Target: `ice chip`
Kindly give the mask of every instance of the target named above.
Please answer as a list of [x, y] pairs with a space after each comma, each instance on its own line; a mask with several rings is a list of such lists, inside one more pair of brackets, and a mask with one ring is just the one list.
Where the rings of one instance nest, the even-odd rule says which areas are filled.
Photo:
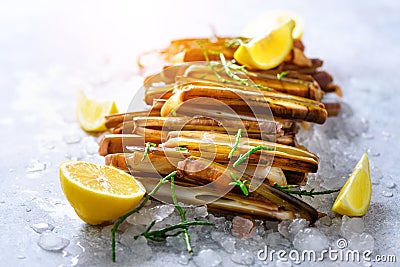
[[361, 252], [367, 250], [373, 251], [374, 249], [375, 241], [374, 243], [374, 239], [370, 234], [364, 233], [360, 233], [362, 234], [354, 234], [348, 239], [349, 247], [350, 249], [357, 250]]
[[82, 138], [78, 133], [68, 133], [63, 136], [64, 143], [65, 142], [67, 144], [75, 144], [80, 142]]
[[181, 234], [177, 236], [171, 236], [166, 238], [166, 242], [168, 246], [172, 247], [179, 251], [185, 250], [186, 248], [186, 244], [184, 239], [182, 235]]
[[310, 250], [319, 251], [328, 247], [329, 241], [327, 237], [321, 232], [315, 228], [305, 228], [299, 232], [294, 236], [293, 243], [294, 248], [300, 251], [306, 250]]
[[49, 251], [59, 251], [63, 249], [68, 246], [70, 242], [68, 239], [61, 237], [56, 234], [52, 232], [47, 231], [43, 233], [42, 233], [40, 237], [39, 236], [38, 245], [43, 249]]
[[352, 236], [354, 234], [361, 234], [364, 230], [365, 227], [363, 219], [355, 217], [356, 218], [351, 218], [345, 215], [342, 219], [341, 231], [341, 235], [346, 238], [348, 238]]
[[196, 265], [200, 267], [207, 266], [209, 267], [218, 266], [222, 263], [222, 259], [220, 255], [218, 253], [211, 249], [204, 249], [199, 252], [198, 255], [193, 257], [193, 260]]
[[207, 207], [205, 206], [199, 206], [194, 209], [195, 217], [198, 218], [203, 218], [207, 216], [208, 214]]
[[302, 218], [296, 218], [290, 223], [288, 227], [288, 231], [290, 239], [293, 239], [296, 234], [305, 228], [309, 226], [309, 222], [306, 220]]
[[44, 171], [46, 168], [46, 163], [43, 163], [38, 160], [32, 160], [30, 164], [27, 168], [27, 172], [35, 172]]
[[275, 247], [278, 246], [290, 247], [291, 244], [289, 240], [285, 238], [278, 232], [271, 232], [273, 233], [269, 233], [266, 239], [266, 244], [269, 246]]
[[235, 251], [231, 257], [231, 260], [236, 263], [242, 265], [247, 265], [247, 266], [255, 264], [254, 263], [255, 259], [253, 255], [250, 251], [242, 249], [238, 249], [240, 250]]
[[288, 228], [290, 224], [293, 221], [291, 220], [285, 220], [281, 222], [278, 225], [278, 230], [280, 234], [287, 238], [289, 238], [289, 233]]
[[54, 228], [54, 226], [50, 224], [46, 223], [35, 223], [37, 224], [33, 224], [31, 227], [34, 231], [40, 234], [46, 231], [52, 231]]

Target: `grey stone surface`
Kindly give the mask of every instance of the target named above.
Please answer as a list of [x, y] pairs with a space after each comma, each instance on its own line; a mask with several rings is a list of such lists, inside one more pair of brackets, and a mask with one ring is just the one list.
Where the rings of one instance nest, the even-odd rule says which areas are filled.
[[[331, 141], [324, 139], [312, 146], [324, 163], [320, 168], [335, 169], [330, 175], [339, 179], [339, 184], [344, 181], [343, 175], [348, 174], [363, 151], [369, 152], [372, 170], [373, 192], [371, 206], [364, 219], [366, 231], [374, 237], [376, 253], [400, 255], [399, 195], [400, 175], [399, 161], [400, 109], [400, 60], [400, 5], [398, 1], [233, 1], [229, 2], [199, 1], [189, 3], [185, 1], [161, 1], [137, 4], [126, 2], [113, 3], [54, 1], [25, 1], [20, 2], [2, 1], [0, 5], [0, 70], [2, 149], [0, 156], [0, 266], [111, 266], [109, 240], [101, 237], [101, 228], [86, 225], [79, 220], [61, 192], [58, 175], [58, 163], [72, 158], [97, 162], [103, 162], [94, 152], [98, 136], [90, 136], [81, 131], [75, 119], [75, 91], [80, 87], [94, 94], [128, 100], [142, 81], [135, 64], [139, 52], [165, 47], [171, 39], [190, 36], [208, 36], [212, 28], [220, 35], [238, 35], [248, 21], [270, 9], [292, 9], [306, 19], [304, 40], [307, 55], [324, 58], [325, 68], [331, 72], [344, 91], [344, 116], [329, 121], [317, 130], [332, 126]], [[151, 244], [154, 254], [149, 261], [135, 261], [120, 247], [118, 265], [125, 266], [139, 264], [145, 266], [175, 266], [182, 261], [181, 253]], [[38, 223], [50, 223], [56, 235], [71, 242], [62, 252], [46, 252], [38, 246], [39, 234], [31, 228]], [[233, 265], [229, 254], [218, 250], [225, 266]], [[329, 160], [330, 155], [335, 155], [335, 163]], [[355, 151], [347, 150], [350, 143]], [[193, 261], [186, 261], [189, 265], [193, 267]], [[260, 240], [260, 249], [265, 244]], [[210, 243], [209, 247], [218, 246]]]

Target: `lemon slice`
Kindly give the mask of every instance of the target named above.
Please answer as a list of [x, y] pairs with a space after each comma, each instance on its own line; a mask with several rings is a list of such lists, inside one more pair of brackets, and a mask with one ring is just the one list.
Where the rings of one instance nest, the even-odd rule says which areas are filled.
[[372, 192], [372, 188], [370, 176], [370, 170], [368, 157], [366, 153], [365, 153], [355, 167], [353, 171], [339, 193], [333, 205], [332, 210], [333, 211], [342, 215], [355, 216], [363, 216], [367, 211], [369, 207]]
[[262, 35], [267, 32], [272, 28], [289, 20], [295, 20], [295, 26], [293, 30], [292, 35], [293, 39], [301, 39], [304, 31], [304, 19], [295, 13], [289, 11], [283, 10], [277, 10], [273, 11], [270, 11], [250, 22], [243, 32], [242, 37], [253, 38]]
[[293, 43], [292, 32], [295, 24], [293, 20], [289, 20], [271, 31], [265, 35], [253, 39], [247, 44], [240, 45], [233, 55], [236, 61], [250, 69], [259, 69], [264, 70], [274, 68], [283, 62], [293, 47]]
[[93, 132], [97, 132], [106, 131], [107, 129], [105, 126], [105, 116], [111, 114], [118, 113], [118, 110], [114, 101], [109, 101], [99, 102], [95, 100], [88, 98], [82, 90], [78, 91], [77, 106], [77, 118], [82, 128], [86, 131]]
[[93, 225], [97, 225], [117, 218], [125, 214], [137, 206], [145, 193], [145, 190], [142, 184], [130, 175], [116, 168], [109, 166], [80, 161], [68, 161], [61, 164], [60, 169], [60, 181], [62, 189], [67, 199], [80, 218], [87, 223]]

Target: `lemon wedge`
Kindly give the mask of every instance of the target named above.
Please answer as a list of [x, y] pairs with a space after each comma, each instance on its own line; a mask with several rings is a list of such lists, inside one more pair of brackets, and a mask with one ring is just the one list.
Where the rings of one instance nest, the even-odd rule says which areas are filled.
[[295, 26], [293, 30], [292, 35], [293, 39], [301, 39], [304, 31], [304, 21], [302, 17], [293, 12], [285, 10], [273, 10], [275, 11], [270, 11], [250, 22], [247, 26], [243, 32], [242, 37], [253, 38], [262, 35], [270, 29], [289, 20], [293, 20], [295, 22]]
[[76, 212], [79, 217], [88, 224], [95, 225], [118, 218], [130, 211], [138, 205], [145, 193], [145, 190], [142, 184], [130, 175], [120, 170], [110, 166], [102, 165], [98, 165], [93, 163], [80, 161], [68, 161], [61, 164], [60, 169], [60, 181], [62, 189], [67, 199]]
[[295, 23], [292, 19], [276, 27], [263, 36], [252, 39], [246, 44], [240, 45], [234, 54], [235, 60], [249, 69], [259, 69], [264, 70], [274, 68], [283, 62], [293, 47], [293, 42], [292, 33]]
[[95, 100], [88, 98], [82, 90], [78, 91], [77, 104], [77, 108], [76, 112], [78, 121], [83, 129], [90, 132], [97, 132], [106, 131], [107, 129], [105, 126], [105, 116], [108, 115], [118, 113], [118, 110], [114, 101], [109, 101], [99, 102]]
[[339, 193], [333, 205], [332, 210], [333, 211], [342, 215], [355, 216], [361, 216], [365, 215], [369, 207], [372, 193], [372, 186], [370, 176], [370, 169], [368, 157], [366, 153], [365, 153], [355, 167], [353, 171]]

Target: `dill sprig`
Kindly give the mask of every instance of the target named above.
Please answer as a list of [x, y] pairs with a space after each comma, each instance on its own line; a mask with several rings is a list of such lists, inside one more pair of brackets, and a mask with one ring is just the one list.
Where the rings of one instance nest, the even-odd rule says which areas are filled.
[[230, 175], [233, 181], [234, 182], [229, 183], [229, 185], [232, 185], [239, 186], [239, 187], [245, 196], [248, 196], [249, 193], [247, 188], [245, 184], [249, 181], [247, 180], [242, 181], [238, 179], [237, 178], [231, 171]]
[[139, 206], [133, 210], [122, 216], [116, 221], [112, 229], [111, 228], [112, 238], [112, 259], [115, 263], [116, 259], [115, 247], [116, 245], [116, 240], [115, 236], [119, 226], [131, 215], [138, 212], [140, 209], [144, 207], [147, 202], [159, 189], [162, 185], [166, 183], [172, 178], [176, 175], [177, 171], [174, 171], [165, 177], [160, 179], [160, 180], [150, 193], [147, 194]]
[[309, 196], [313, 198], [316, 195], [330, 194], [333, 193], [338, 192], [342, 189], [329, 190], [319, 191], [315, 191], [315, 189], [314, 188], [309, 191], [305, 190], [289, 190], [292, 188], [299, 188], [299, 186], [297, 185], [295, 185], [281, 186], [275, 183], [274, 186], [276, 188], [287, 193], [298, 195], [301, 197], [304, 196]]
[[275, 149], [261, 145], [260, 145], [256, 147], [255, 147], [248, 151], [244, 154], [240, 155], [240, 157], [234, 162], [233, 167], [237, 167], [240, 164], [252, 154], [259, 150], [263, 150], [272, 151]]
[[235, 143], [232, 148], [228, 156], [229, 159], [232, 158], [233, 155], [236, 150], [237, 150], [241, 136], [242, 132], [242, 129], [238, 129], [238, 131], [236, 135], [235, 134], [236, 138]]
[[283, 71], [283, 72], [276, 74], [277, 79], [280, 81], [281, 81], [283, 77], [289, 74], [289, 71]]
[[156, 144], [151, 142], [147, 142], [145, 146], [145, 148], [141, 161], [145, 160], [145, 159], [147, 156], [150, 149], [150, 147], [155, 147], [156, 145]]

